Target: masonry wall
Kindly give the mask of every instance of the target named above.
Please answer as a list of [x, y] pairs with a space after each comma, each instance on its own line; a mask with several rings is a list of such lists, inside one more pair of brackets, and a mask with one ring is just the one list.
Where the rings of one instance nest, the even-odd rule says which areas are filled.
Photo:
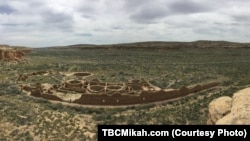
[[198, 85], [192, 88], [189, 88], [183, 87], [178, 90], [166, 91], [161, 90], [159, 91], [154, 92], [152, 91], [142, 91], [140, 95], [135, 96], [129, 95], [123, 95], [117, 94], [113, 95], [99, 94], [83, 94], [80, 99], [74, 101], [74, 103], [90, 105], [124, 105], [139, 104], [153, 102], [162, 101], [186, 96], [192, 93], [198, 92], [202, 90], [203, 90], [219, 85], [219, 83], [209, 83], [211, 84], [203, 85]]
[[[190, 94], [198, 92], [219, 85], [219, 83], [208, 83], [210, 84], [202, 85], [198, 85], [194, 87], [190, 88], [182, 87], [180, 89], [169, 91], [159, 90], [161, 91], [143, 91], [142, 89], [141, 93], [140, 93], [136, 95], [122, 94], [119, 92], [114, 92], [112, 95], [108, 94], [99, 94], [101, 93], [95, 94], [82, 94], [82, 96], [78, 99], [74, 101], [71, 101], [74, 103], [86, 105], [114, 105], [112, 106], [119, 105], [124, 105], [141, 104], [146, 103], [155, 102], [173, 99], [186, 96]], [[31, 88], [32, 90], [30, 91], [32, 96], [37, 97], [41, 97], [49, 100], [62, 101], [64, 101], [62, 99], [56, 96], [51, 94], [43, 93], [41, 89], [37, 88]]]

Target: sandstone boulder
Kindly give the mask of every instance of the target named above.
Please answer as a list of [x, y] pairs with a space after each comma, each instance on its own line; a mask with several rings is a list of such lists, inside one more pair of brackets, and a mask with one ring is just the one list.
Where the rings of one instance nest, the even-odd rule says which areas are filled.
[[209, 104], [209, 108], [210, 118], [212, 122], [213, 123], [214, 123], [230, 112], [232, 104], [232, 98], [227, 96], [223, 96], [223, 97], [218, 98], [214, 100]]
[[[250, 88], [246, 88], [244, 89], [239, 91], [234, 94], [231, 100], [227, 97], [228, 98], [225, 97], [221, 99], [221, 97], [217, 99], [216, 99], [209, 104], [209, 108], [210, 120], [211, 121], [215, 124], [231, 124], [229, 125], [236, 124], [250, 124]], [[232, 106], [229, 108], [230, 104]], [[222, 113], [226, 113], [223, 115]], [[226, 114], [227, 113], [228, 111], [228, 114]]]

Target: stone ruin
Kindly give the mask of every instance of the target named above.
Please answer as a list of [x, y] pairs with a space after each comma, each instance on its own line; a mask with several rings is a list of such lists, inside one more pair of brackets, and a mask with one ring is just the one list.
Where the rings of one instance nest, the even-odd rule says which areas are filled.
[[20, 63], [25, 62], [25, 57], [24, 59], [25, 54], [30, 52], [32, 50], [28, 48], [17, 48], [11, 47], [7, 45], [0, 45], [0, 61], [7, 62], [11, 63], [9, 62]]
[[[215, 82], [203, 85], [198, 85], [191, 88], [188, 88], [184, 86], [179, 89], [162, 89], [158, 87], [153, 85], [147, 81], [141, 80], [131, 80], [127, 82], [119, 83], [113, 83], [103, 82], [97, 79], [87, 80], [86, 77], [93, 74], [86, 72], [79, 72], [75, 73], [72, 73], [71, 76], [75, 76], [74, 79], [69, 80], [58, 85], [46, 83], [42, 84], [37, 82], [34, 86], [21, 85], [21, 90], [28, 92], [31, 96], [44, 98], [50, 100], [54, 100], [58, 101], [74, 103], [86, 105], [110, 105], [114, 106], [123, 105], [130, 105], [147, 103], [154, 102], [163, 101], [180, 97], [186, 96], [190, 94], [195, 93], [218, 85], [220, 84]], [[29, 77], [36, 75], [47, 75], [51, 73], [47, 71], [41, 71], [19, 76], [18, 81], [25, 81]]]

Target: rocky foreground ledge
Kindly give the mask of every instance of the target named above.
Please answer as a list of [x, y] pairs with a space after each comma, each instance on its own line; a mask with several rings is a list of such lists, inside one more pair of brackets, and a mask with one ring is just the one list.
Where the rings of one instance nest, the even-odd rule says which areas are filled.
[[208, 121], [208, 124], [217, 124], [215, 125], [224, 124], [231, 124], [229, 125], [239, 124], [250, 125], [250, 87], [248, 88], [246, 88], [235, 93], [232, 97], [224, 96], [213, 100], [209, 105], [209, 113], [210, 117]]

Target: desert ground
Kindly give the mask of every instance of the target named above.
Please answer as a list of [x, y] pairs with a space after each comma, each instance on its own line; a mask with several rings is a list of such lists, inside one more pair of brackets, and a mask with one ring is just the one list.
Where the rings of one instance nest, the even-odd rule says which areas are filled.
[[[216, 98], [223, 96], [231, 96], [239, 90], [249, 87], [250, 81], [250, 49], [248, 44], [242, 44], [226, 42], [200, 42], [182, 43], [168, 43], [156, 42], [100, 46], [78, 45], [60, 47], [34, 48], [27, 50], [23, 53], [17, 53], [19, 48], [15, 52], [9, 51], [1, 52], [0, 81], [0, 130], [0, 140], [84, 140], [93, 141], [97, 140], [97, 124], [163, 124], [167, 125], [176, 124], [181, 125], [206, 124], [209, 117], [208, 107], [210, 102]], [[192, 91], [187, 94], [168, 99], [143, 102], [121, 105], [117, 104], [103, 104], [110, 99], [101, 100], [101, 104], [93, 102], [87, 103], [75, 101], [81, 98], [83, 94], [101, 96], [104, 94], [109, 95], [119, 95], [119, 97], [128, 95], [137, 96], [146, 91], [151, 91], [153, 95], [158, 91], [164, 91], [164, 93], [175, 90], [185, 92], [197, 86], [201, 87], [213, 83], [217, 83], [211, 87], [207, 87], [198, 91]], [[134, 82], [147, 82], [143, 85], [134, 85]], [[86, 89], [75, 89], [76, 84], [81, 84], [81, 87]], [[37, 96], [37, 89], [32, 88], [39, 88], [40, 92]], [[86, 81], [89, 85], [83, 86]], [[122, 102], [119, 99], [116, 103]]]

